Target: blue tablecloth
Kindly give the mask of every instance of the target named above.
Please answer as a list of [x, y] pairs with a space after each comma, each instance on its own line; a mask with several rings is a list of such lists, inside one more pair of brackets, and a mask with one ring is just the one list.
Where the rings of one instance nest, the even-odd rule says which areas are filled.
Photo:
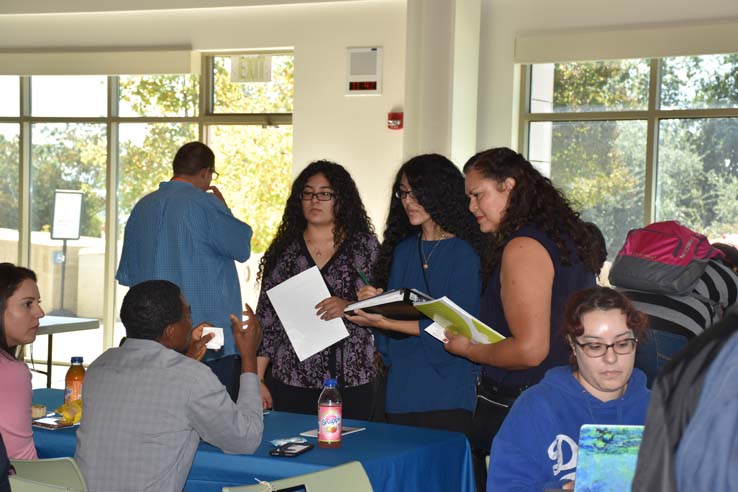
[[[269, 456], [268, 452], [272, 447], [270, 440], [295, 436], [307, 430], [317, 428], [316, 416], [272, 412], [264, 416], [265, 429], [262, 444], [254, 455], [229, 455], [206, 443], [201, 442], [185, 487], [185, 492], [220, 492], [223, 486], [255, 484], [254, 477], [267, 481], [311, 472], [355, 460], [360, 461], [364, 467], [375, 491], [474, 492], [474, 479], [469, 443], [462, 434], [450, 432], [360, 421], [345, 420], [345, 425], [366, 427], [365, 431], [345, 436], [340, 449], [314, 449], [295, 458], [281, 458]], [[34, 428], [34, 440], [40, 458], [73, 456], [76, 444], [76, 428], [56, 430]], [[63, 391], [54, 389], [34, 389], [34, 402], [44, 404], [51, 410], [61, 404]], [[315, 444], [314, 437], [307, 439]]]

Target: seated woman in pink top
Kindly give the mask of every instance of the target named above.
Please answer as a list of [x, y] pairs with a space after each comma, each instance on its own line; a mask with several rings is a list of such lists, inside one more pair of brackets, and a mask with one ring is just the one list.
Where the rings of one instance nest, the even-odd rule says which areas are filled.
[[0, 332], [0, 418], [0, 431], [10, 459], [36, 459], [37, 455], [35, 450], [31, 425], [31, 409], [32, 395], [31, 374], [25, 363], [16, 359], [16, 350], [18, 346], [31, 343], [35, 340], [39, 327], [39, 319], [45, 315], [40, 306], [40, 297], [34, 271], [8, 263], [0, 263]]

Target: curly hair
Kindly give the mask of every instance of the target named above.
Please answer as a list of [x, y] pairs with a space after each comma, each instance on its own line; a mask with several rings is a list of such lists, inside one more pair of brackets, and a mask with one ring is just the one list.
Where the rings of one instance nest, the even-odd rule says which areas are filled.
[[[594, 311], [618, 310], [625, 315], [627, 327], [632, 330], [639, 342], [645, 340], [648, 323], [648, 316], [642, 312], [637, 310], [626, 296], [611, 288], [598, 286], [576, 292], [568, 299], [564, 312], [564, 318], [562, 326], [562, 335], [567, 340], [567, 344], [571, 350], [571, 345], [568, 341], [582, 335], [585, 331], [581, 320], [585, 314]], [[572, 351], [570, 358], [570, 364], [576, 368], [576, 359]]]
[[401, 166], [395, 177], [383, 241], [378, 254], [378, 259], [374, 269], [374, 280], [377, 286], [385, 288], [387, 284], [394, 250], [398, 243], [410, 236], [421, 233], [421, 226], [414, 226], [410, 223], [401, 201], [395, 194], [399, 189], [402, 176], [406, 176], [417, 201], [442, 229], [470, 243], [477, 252], [481, 251], [483, 237], [472, 214], [468, 211], [468, 202], [465, 192], [463, 174], [450, 160], [440, 154], [425, 154], [414, 157]]
[[602, 267], [606, 261], [608, 255], [605, 238], [598, 226], [592, 222], [585, 222], [585, 225], [589, 231], [593, 242], [592, 245], [596, 254], [595, 258], [597, 263], [597, 269], [594, 273], [599, 277]]
[[561, 192], [528, 161], [520, 154], [508, 148], [501, 147], [479, 152], [468, 160], [464, 167], [465, 174], [475, 171], [479, 172], [483, 178], [490, 179], [500, 183], [509, 178], [515, 179], [515, 185], [510, 193], [506, 209], [499, 227], [495, 234], [490, 234], [482, 256], [482, 274], [486, 282], [501, 260], [502, 252], [507, 241], [514, 233], [527, 224], [532, 223], [539, 227], [552, 238], [560, 254], [564, 265], [572, 265], [572, 252], [567, 244], [566, 235], [573, 240], [578, 257], [592, 273], [600, 271], [599, 255], [592, 233]]
[[166, 327], [181, 320], [183, 316], [183, 305], [181, 299], [181, 292], [177, 284], [164, 280], [151, 280], [134, 285], [125, 295], [121, 307], [120, 318], [126, 330], [127, 338], [157, 340], [161, 337]]
[[325, 160], [319, 160], [309, 164], [298, 176], [293, 183], [286, 204], [282, 219], [274, 238], [260, 261], [257, 281], [260, 281], [264, 274], [269, 275], [286, 249], [302, 235], [307, 225], [302, 206], [301, 194], [308, 180], [316, 174], [322, 174], [328, 181], [336, 194], [334, 205], [334, 224], [333, 235], [336, 248], [346, 240], [358, 234], [373, 234], [374, 230], [365, 209], [355, 182], [347, 170], [339, 164]]
[[0, 356], [6, 356], [15, 359], [15, 347], [9, 346], [6, 335], [6, 328], [4, 322], [8, 299], [14, 294], [24, 280], [31, 280], [37, 283], [37, 278], [35, 274], [32, 270], [22, 267], [17, 266], [11, 263], [0, 263]]

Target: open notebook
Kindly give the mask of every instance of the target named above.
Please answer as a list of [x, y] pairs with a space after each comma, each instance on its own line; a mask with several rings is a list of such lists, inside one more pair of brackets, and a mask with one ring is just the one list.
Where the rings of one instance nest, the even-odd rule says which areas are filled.
[[580, 432], [575, 485], [575, 492], [614, 492], [629, 491], [634, 476], [638, 453], [643, 433], [644, 426], [608, 425], [582, 425]]

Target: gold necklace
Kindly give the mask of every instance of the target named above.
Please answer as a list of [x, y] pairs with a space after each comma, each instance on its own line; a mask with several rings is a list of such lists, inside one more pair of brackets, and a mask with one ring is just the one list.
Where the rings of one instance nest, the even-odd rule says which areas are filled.
[[[314, 242], [306, 238], [306, 242], [309, 250], [312, 249], [312, 254], [313, 254], [317, 257], [322, 257], [323, 253], [320, 249]], [[333, 242], [332, 242], [328, 244], [327, 245], [329, 250], [333, 248]]]
[[420, 248], [423, 259], [422, 266], [425, 271], [429, 268], [429, 261], [432, 255], [442, 240], [446, 239], [446, 233], [444, 232], [441, 233], [440, 239], [438, 239], [427, 256], [425, 254], [424, 248], [422, 245], [422, 231], [420, 235], [421, 244], [421, 248]]

